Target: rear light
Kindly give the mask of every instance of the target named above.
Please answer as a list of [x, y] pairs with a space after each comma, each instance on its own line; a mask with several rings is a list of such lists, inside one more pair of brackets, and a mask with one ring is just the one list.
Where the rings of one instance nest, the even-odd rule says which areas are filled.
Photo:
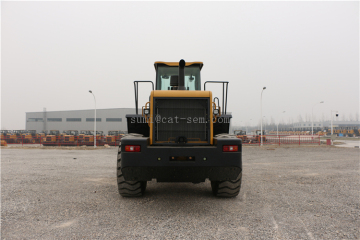
[[237, 152], [238, 150], [238, 146], [236, 145], [224, 145], [223, 148], [223, 152]]
[[126, 145], [125, 148], [125, 152], [140, 152], [140, 146], [138, 145]]

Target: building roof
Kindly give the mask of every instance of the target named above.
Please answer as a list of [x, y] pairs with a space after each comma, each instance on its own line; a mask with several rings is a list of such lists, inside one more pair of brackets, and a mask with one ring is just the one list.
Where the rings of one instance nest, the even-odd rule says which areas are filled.
[[[27, 113], [42, 113], [47, 112], [45, 113], [58, 112], [62, 112], [79, 111], [94, 111], [94, 107], [93, 109], [86, 109], [70, 110], [61, 110], [49, 111], [45, 110], [47, 111], [30, 112], [24, 112]], [[135, 110], [135, 107], [131, 108], [108, 108], [102, 109], [98, 108], [96, 109], [97, 111], [110, 110], [122, 110], [124, 109]], [[141, 111], [140, 107], [139, 110]]]

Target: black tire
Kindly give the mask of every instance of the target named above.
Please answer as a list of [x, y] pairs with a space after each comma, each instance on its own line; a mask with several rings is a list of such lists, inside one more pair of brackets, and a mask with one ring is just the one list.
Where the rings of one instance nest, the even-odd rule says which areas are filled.
[[211, 181], [212, 193], [213, 191], [214, 196], [226, 198], [235, 197], [239, 194], [241, 186], [242, 173], [241, 172], [235, 180], [219, 181]]
[[141, 197], [144, 193], [146, 189], [147, 182], [145, 181], [127, 181], [125, 180], [121, 170], [121, 144], [119, 147], [117, 161], [117, 178], [118, 188], [119, 192], [122, 197]]

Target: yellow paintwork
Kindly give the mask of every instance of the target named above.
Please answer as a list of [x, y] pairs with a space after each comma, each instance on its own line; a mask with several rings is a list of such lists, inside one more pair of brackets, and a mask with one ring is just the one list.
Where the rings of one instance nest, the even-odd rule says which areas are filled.
[[[150, 96], [150, 119], [153, 119], [154, 100], [154, 97], [182, 97], [203, 98], [209, 98], [210, 107], [210, 116], [213, 116], [212, 99], [212, 92], [210, 91], [196, 91], [176, 90], [152, 90]], [[210, 144], [213, 145], [213, 119], [214, 118], [210, 117]], [[149, 121], [150, 127], [150, 145], [154, 144], [153, 143], [153, 121]]]
[[[168, 66], [179, 66], [179, 62], [166, 62], [158, 61], [154, 63], [155, 70], [156, 69], [158, 64], [164, 64]], [[195, 65], [193, 64], [199, 64], [200, 66], [200, 70], [201, 70], [203, 66], [203, 62], [187, 62], [186, 61], [185, 66]]]
[[206, 97], [210, 97], [210, 101], [212, 95], [211, 91], [202, 91], [198, 90], [194, 91], [182, 90], [154, 90], [151, 92], [151, 96], [154, 97], [202, 97], [202, 98]]

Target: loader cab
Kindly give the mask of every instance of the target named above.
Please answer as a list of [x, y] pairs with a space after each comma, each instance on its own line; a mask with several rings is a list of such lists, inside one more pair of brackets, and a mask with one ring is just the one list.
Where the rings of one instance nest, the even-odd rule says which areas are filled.
[[[179, 62], [155, 62], [154, 66], [156, 71], [156, 90], [178, 90]], [[201, 82], [200, 73], [203, 63], [201, 62], [188, 62], [185, 66], [184, 75], [185, 73], [184, 82], [185, 90], [201, 90]]]
[[58, 136], [60, 135], [60, 131], [56, 130], [50, 130], [50, 131], [49, 135], [53, 135]]
[[234, 133], [234, 135], [246, 135], [246, 131], [240, 130], [235, 130]]
[[261, 130], [256, 130], [255, 133], [255, 135], [260, 135], [265, 135], [265, 130], [262, 131], [262, 134], [261, 134]]

